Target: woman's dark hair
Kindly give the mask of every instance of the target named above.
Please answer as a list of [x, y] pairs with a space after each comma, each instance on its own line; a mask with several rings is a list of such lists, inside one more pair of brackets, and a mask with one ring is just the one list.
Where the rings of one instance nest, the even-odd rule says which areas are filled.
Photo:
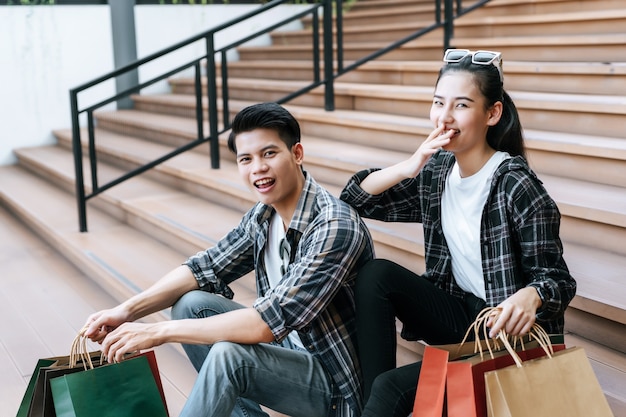
[[265, 103], [255, 104], [243, 109], [236, 115], [232, 123], [232, 129], [228, 139], [228, 147], [233, 153], [237, 153], [235, 141], [236, 137], [239, 133], [251, 131], [258, 128], [270, 129], [276, 131], [280, 138], [287, 146], [290, 149], [301, 140], [301, 133], [299, 124], [295, 118], [283, 107], [276, 103], [270, 102]]
[[443, 75], [450, 72], [467, 72], [473, 75], [477, 86], [485, 99], [486, 110], [500, 100], [503, 105], [502, 116], [497, 124], [489, 127], [486, 139], [489, 145], [496, 150], [507, 152], [512, 156], [526, 156], [522, 129], [517, 109], [511, 98], [505, 90], [497, 67], [491, 64], [485, 65], [472, 63], [472, 55], [468, 55], [458, 62], [447, 63], [442, 66], [437, 80], [437, 84]]

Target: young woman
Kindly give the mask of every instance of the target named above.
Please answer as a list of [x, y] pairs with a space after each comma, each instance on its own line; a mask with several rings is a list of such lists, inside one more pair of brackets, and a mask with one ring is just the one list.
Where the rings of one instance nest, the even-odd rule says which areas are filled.
[[403, 323], [402, 337], [408, 340], [422, 340], [431, 344], [459, 343], [479, 312], [486, 306], [498, 306], [503, 310], [497, 320], [490, 320], [491, 335], [503, 329], [513, 336], [527, 333], [535, 321], [550, 333], [563, 333], [564, 311], [575, 294], [576, 284], [564, 262], [559, 234], [560, 212], [526, 161], [522, 132], [516, 107], [504, 89], [500, 52], [456, 50], [446, 51], [435, 89], [430, 118], [435, 128], [410, 158], [382, 170], [370, 169], [355, 174], [341, 194], [341, 198], [356, 208], [362, 216], [379, 220], [423, 223], [426, 272], [420, 276], [390, 261], [379, 259], [371, 261], [360, 272], [357, 281], [357, 337], [365, 383], [366, 407], [362, 417], [406, 416], [412, 411], [420, 362], [396, 369], [396, 317]]

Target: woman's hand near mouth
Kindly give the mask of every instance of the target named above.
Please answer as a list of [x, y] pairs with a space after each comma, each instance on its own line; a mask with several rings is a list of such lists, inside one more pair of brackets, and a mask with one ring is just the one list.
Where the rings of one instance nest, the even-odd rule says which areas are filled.
[[418, 174], [432, 155], [436, 153], [439, 149], [444, 147], [449, 144], [451, 139], [458, 131], [453, 129], [449, 129], [446, 131], [444, 125], [440, 125], [432, 131], [429, 135], [410, 158], [402, 162], [403, 165], [402, 170], [406, 177], [407, 178], [412, 178], [418, 175]]

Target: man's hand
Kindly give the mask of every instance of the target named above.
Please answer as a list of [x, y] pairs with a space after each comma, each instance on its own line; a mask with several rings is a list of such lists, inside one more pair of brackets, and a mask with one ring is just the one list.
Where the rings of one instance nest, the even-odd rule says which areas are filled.
[[530, 331], [535, 322], [537, 309], [541, 306], [541, 300], [534, 286], [521, 289], [497, 306], [500, 313], [497, 317], [492, 316], [486, 325], [491, 329], [488, 337], [495, 338], [500, 331], [504, 329], [510, 336], [518, 336], [526, 334]]
[[123, 359], [125, 354], [132, 353], [157, 346], [163, 343], [161, 336], [162, 335], [160, 323], [124, 323], [107, 335], [102, 343], [102, 350], [109, 363], [119, 362]]
[[120, 306], [114, 308], [100, 311], [89, 316], [85, 324], [85, 336], [95, 342], [101, 343], [109, 333], [117, 328], [122, 324], [130, 320], [127, 312]]

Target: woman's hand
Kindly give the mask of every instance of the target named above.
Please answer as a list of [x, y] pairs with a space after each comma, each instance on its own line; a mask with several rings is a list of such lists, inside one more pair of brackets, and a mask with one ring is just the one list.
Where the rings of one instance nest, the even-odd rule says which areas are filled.
[[449, 144], [452, 136], [454, 135], [455, 131], [451, 129], [444, 133], [444, 126], [440, 125], [432, 131], [411, 157], [403, 162], [403, 172], [406, 178], [412, 178], [418, 175], [418, 174], [432, 155], [436, 153], [439, 149]]
[[361, 188], [366, 192], [373, 195], [377, 195], [385, 191], [391, 187], [406, 179], [416, 177], [429, 159], [439, 149], [448, 144], [454, 132], [453, 130], [443, 133], [444, 126], [442, 125], [432, 131], [411, 157], [384, 169], [370, 173], [360, 184]]
[[501, 330], [505, 330], [508, 335], [515, 336], [525, 335], [530, 331], [535, 322], [537, 309], [541, 306], [541, 300], [535, 288], [533, 287], [526, 287], [521, 289], [497, 306], [499, 314], [491, 317], [486, 324], [490, 329], [489, 337], [494, 338]]

